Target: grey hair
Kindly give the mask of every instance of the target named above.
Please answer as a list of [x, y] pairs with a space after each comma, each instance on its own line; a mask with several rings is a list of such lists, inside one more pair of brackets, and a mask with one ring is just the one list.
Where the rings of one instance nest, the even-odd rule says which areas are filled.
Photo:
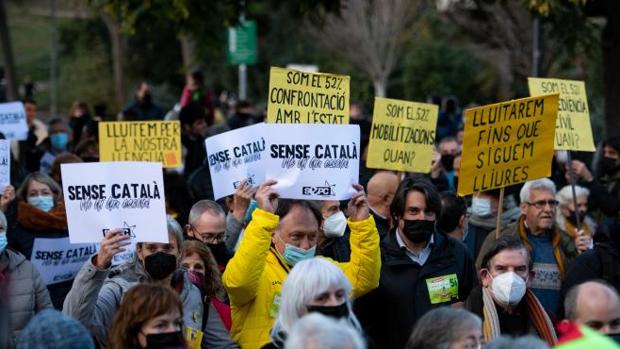
[[513, 338], [507, 336], [503, 336], [497, 337], [485, 345], [484, 349], [550, 349], [547, 343], [536, 337], [531, 335]]
[[214, 215], [220, 215], [225, 216], [225, 213], [223, 209], [217, 202], [210, 200], [200, 200], [193, 205], [189, 213], [188, 222], [190, 225], [194, 225], [198, 220], [203, 213], [208, 212]]
[[477, 329], [481, 330], [482, 322], [478, 316], [466, 310], [447, 307], [442, 307], [431, 310], [421, 317], [416, 324], [406, 346], [406, 349], [423, 349], [427, 348], [444, 349], [449, 349], [451, 344], [464, 336], [473, 329]]
[[28, 192], [28, 188], [31, 182], [34, 181], [47, 185], [50, 189], [54, 195], [54, 199], [57, 200], [62, 196], [62, 190], [58, 183], [48, 175], [44, 173], [36, 171], [30, 174], [26, 177], [18, 189], [15, 196], [25, 202], [27, 202]]
[[314, 313], [303, 317], [292, 328], [284, 347], [284, 349], [309, 349], [313, 348], [330, 349], [365, 349], [366, 345], [362, 337], [358, 331], [343, 320], [337, 321], [320, 314]]
[[556, 187], [554, 183], [550, 179], [546, 178], [542, 178], [536, 180], [528, 181], [524, 184], [520, 192], [520, 198], [521, 202], [529, 202], [530, 198], [531, 191], [537, 189], [547, 190], [551, 192], [555, 197], [556, 191]]
[[[562, 188], [556, 195], [556, 200], [558, 200], [560, 205], [565, 206], [569, 205], [573, 201], [572, 190], [571, 186], [567, 185]], [[577, 197], [584, 196], [587, 198], [589, 196], [590, 192], [588, 189], [577, 185], [575, 185], [575, 192]]]
[[315, 297], [331, 288], [343, 288], [347, 296], [346, 302], [349, 309], [349, 316], [348, 321], [352, 327], [361, 332], [361, 327], [352, 309], [351, 299], [352, 293], [352, 287], [349, 281], [340, 269], [332, 263], [322, 258], [314, 258], [298, 262], [291, 271], [283, 284], [281, 294], [281, 302], [277, 319], [271, 333], [272, 338], [279, 340], [283, 340], [282, 336], [289, 332], [300, 318], [307, 314], [307, 306]]

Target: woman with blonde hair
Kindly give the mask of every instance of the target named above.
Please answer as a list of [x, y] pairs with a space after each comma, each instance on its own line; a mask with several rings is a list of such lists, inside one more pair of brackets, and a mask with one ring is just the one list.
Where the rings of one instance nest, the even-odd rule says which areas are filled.
[[170, 287], [152, 283], [143, 283], [135, 286], [126, 293], [122, 302], [114, 317], [109, 335], [109, 349], [153, 349], [157, 348], [178, 349], [186, 348], [182, 330], [183, 326], [182, 316], [183, 308], [181, 301], [177, 293]]

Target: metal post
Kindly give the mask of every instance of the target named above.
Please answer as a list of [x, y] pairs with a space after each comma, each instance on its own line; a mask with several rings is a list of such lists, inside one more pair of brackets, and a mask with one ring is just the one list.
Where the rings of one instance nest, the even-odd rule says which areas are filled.
[[240, 64], [238, 68], [239, 72], [239, 100], [246, 100], [247, 98], [247, 65], [245, 64]]
[[540, 76], [541, 60], [541, 36], [540, 15], [535, 14], [533, 19], [532, 26], [532, 36], [533, 34], [532, 41], [532, 76], [537, 77], [535, 76]]

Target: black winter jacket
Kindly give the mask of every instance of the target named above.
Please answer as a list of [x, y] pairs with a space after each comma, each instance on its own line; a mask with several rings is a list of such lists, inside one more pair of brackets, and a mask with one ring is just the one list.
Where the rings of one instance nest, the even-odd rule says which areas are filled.
[[[441, 233], [434, 233], [434, 240], [429, 258], [423, 266], [413, 262], [399, 246], [396, 239], [396, 233], [394, 229], [382, 242], [381, 246], [382, 262], [381, 277], [379, 287], [356, 301], [354, 309], [365, 331], [370, 339], [371, 345], [377, 348], [403, 348], [407, 341], [417, 320], [424, 314], [431, 309], [459, 302], [465, 302], [471, 290], [477, 283], [477, 278], [472, 257], [463, 244]], [[451, 275], [455, 274], [458, 286], [458, 294], [450, 299], [440, 303], [432, 304], [427, 285], [431, 279]]]

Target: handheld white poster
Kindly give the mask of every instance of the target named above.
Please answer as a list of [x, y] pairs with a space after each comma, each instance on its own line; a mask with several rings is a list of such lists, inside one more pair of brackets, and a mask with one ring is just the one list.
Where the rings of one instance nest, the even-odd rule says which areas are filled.
[[264, 124], [265, 134], [269, 139], [267, 153], [264, 164], [266, 173], [265, 178], [279, 180], [274, 188], [282, 198], [317, 200], [345, 200], [350, 198], [355, 191], [352, 185], [358, 183], [359, 173], [360, 145], [360, 133], [359, 126], [355, 125], [301, 124]]
[[27, 140], [28, 128], [24, 108], [22, 102], [12, 102], [8, 103], [0, 103], [0, 130], [8, 140]]
[[10, 163], [11, 157], [10, 152], [11, 150], [10, 145], [10, 141], [6, 140], [0, 140], [0, 196], [5, 187], [10, 184]]
[[63, 238], [36, 238], [34, 242], [31, 258], [31, 262], [39, 272], [43, 280], [44, 284], [48, 285], [62, 282], [74, 279], [80, 269], [89, 258], [96, 253], [98, 247], [97, 243], [71, 244], [68, 237]]
[[260, 185], [264, 180], [263, 160], [265, 155], [266, 141], [262, 123], [237, 129], [207, 138], [205, 142], [215, 200], [233, 194], [244, 179], [254, 186]]
[[121, 228], [124, 234], [131, 236], [133, 242], [168, 242], [162, 168], [160, 162], [103, 162], [93, 163], [61, 164], [64, 199], [67, 213], [69, 233], [71, 243], [100, 242], [106, 232], [113, 228]]

